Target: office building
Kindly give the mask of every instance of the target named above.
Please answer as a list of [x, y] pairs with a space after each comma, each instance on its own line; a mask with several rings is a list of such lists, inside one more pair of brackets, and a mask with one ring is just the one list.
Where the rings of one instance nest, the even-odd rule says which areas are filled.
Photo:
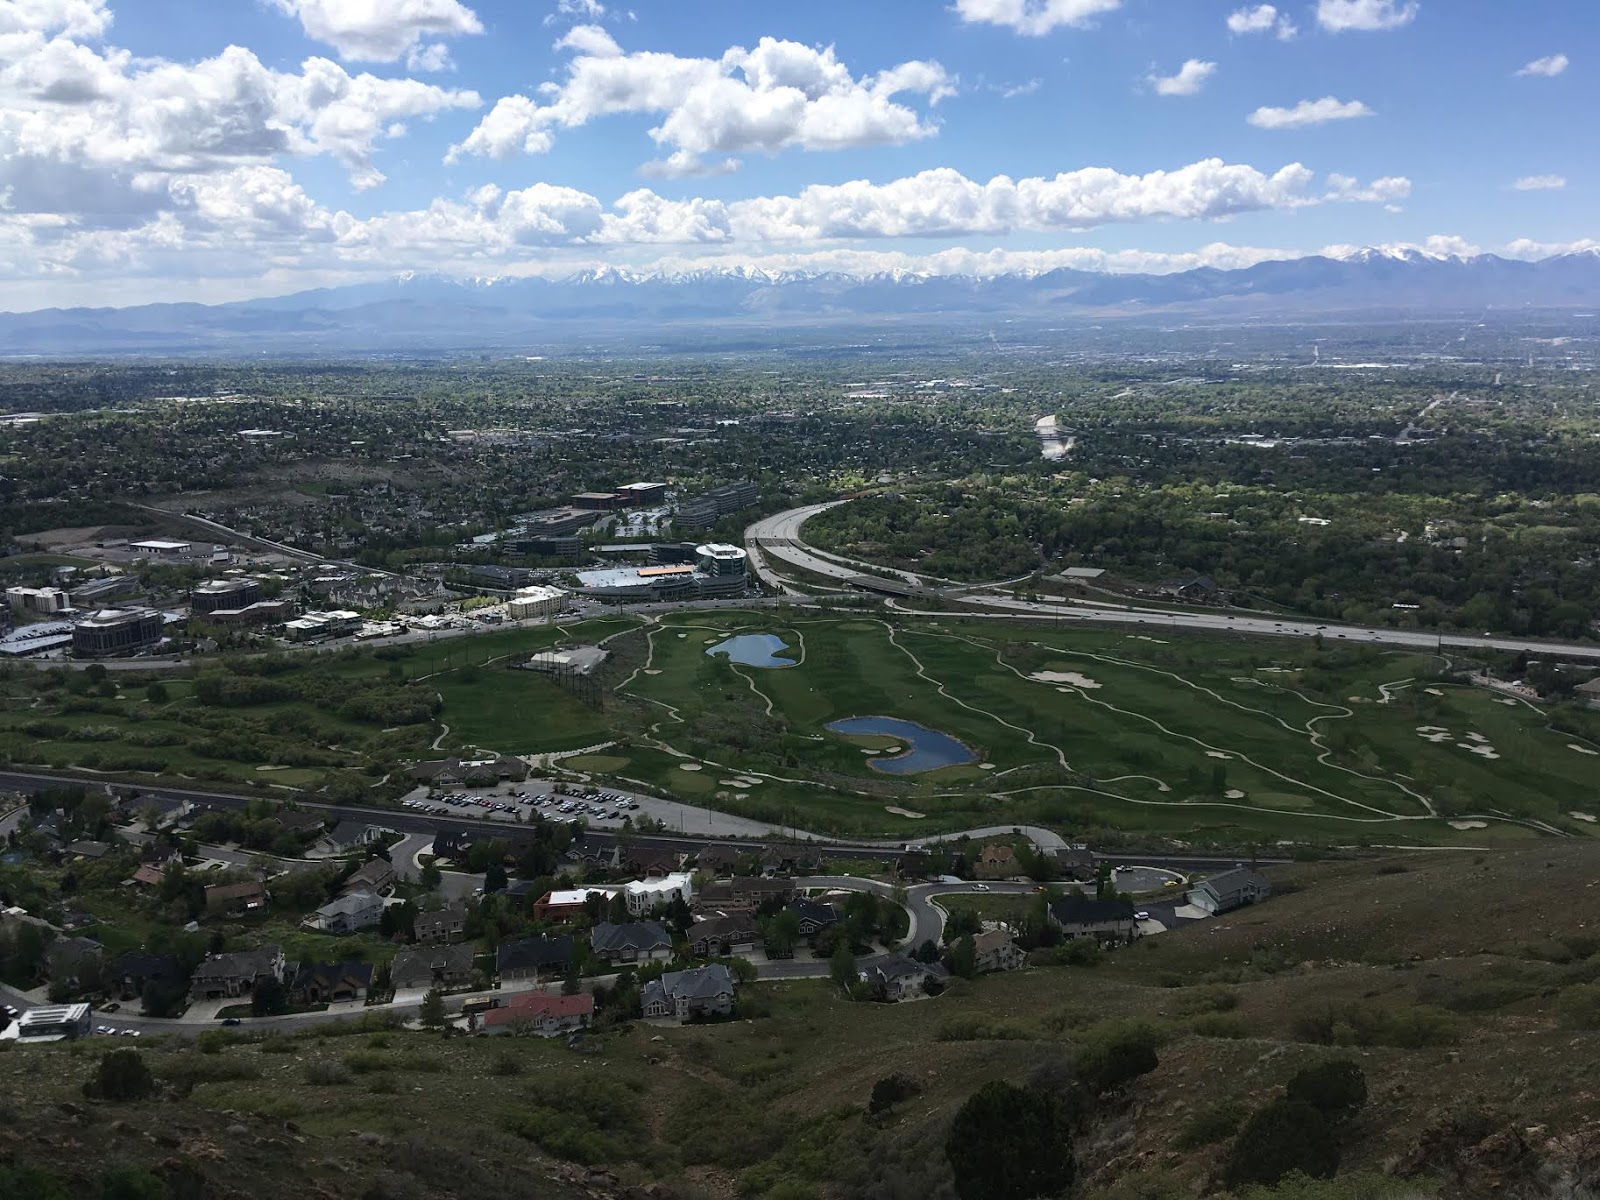
[[756, 486], [751, 481], [741, 481], [720, 486], [680, 504], [674, 516], [675, 523], [681, 528], [707, 528], [720, 519], [756, 504], [760, 498]]
[[506, 590], [525, 587], [531, 584], [534, 578], [534, 572], [527, 568], [520, 568], [491, 565], [474, 565], [467, 568], [467, 576], [472, 583], [483, 587]]
[[637, 482], [624, 485], [617, 490], [624, 498], [628, 506], [644, 506], [660, 502], [666, 497], [667, 487], [666, 483], [650, 482]]
[[525, 528], [528, 537], [545, 537], [567, 535], [592, 526], [598, 518], [597, 511], [571, 506], [531, 513], [526, 519]]
[[559, 611], [566, 599], [566, 592], [556, 588], [539, 586], [531, 586], [518, 589], [507, 604], [507, 612], [510, 617], [517, 620], [549, 616]]
[[138, 576], [129, 574], [119, 574], [86, 581], [73, 588], [71, 592], [72, 605], [77, 608], [92, 609], [106, 606], [109, 601], [136, 593], [140, 586]]
[[151, 609], [150, 608], [102, 609], [76, 622], [73, 628], [73, 652], [75, 657], [100, 657], [131, 653], [156, 646], [162, 640], [164, 625], [163, 614]]
[[515, 552], [524, 555], [534, 555], [547, 557], [576, 558], [582, 551], [582, 542], [577, 536], [531, 536], [517, 540], [513, 545]]
[[211, 580], [197, 586], [191, 593], [191, 612], [198, 617], [213, 613], [219, 610], [240, 610], [261, 600], [262, 594], [259, 582], [248, 578]]
[[747, 588], [747, 555], [743, 549], [732, 545], [712, 543], [698, 546], [695, 553], [697, 562], [696, 581], [698, 594], [705, 598], [737, 596]]
[[28, 1043], [56, 1042], [89, 1036], [93, 1028], [89, 1004], [82, 1003], [35, 1008], [23, 1013], [17, 1024], [17, 1041]]
[[616, 492], [584, 492], [571, 497], [572, 504], [578, 508], [594, 511], [612, 511], [625, 507], [626, 497]]
[[72, 607], [67, 593], [58, 588], [46, 588], [38, 589], [22, 587], [12, 587], [7, 589], [6, 594], [9, 606], [13, 611], [28, 612], [44, 615], [53, 615]]

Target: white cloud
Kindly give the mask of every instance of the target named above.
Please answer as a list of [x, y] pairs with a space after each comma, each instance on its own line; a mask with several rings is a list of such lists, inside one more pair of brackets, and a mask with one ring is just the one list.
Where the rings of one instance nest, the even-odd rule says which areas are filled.
[[[1411, 180], [1405, 177], [1382, 177], [1364, 185], [1355, 178], [1339, 174], [1330, 174], [1327, 181], [1328, 187], [1326, 198], [1330, 200], [1375, 203], [1392, 205], [1397, 201], [1409, 197], [1412, 186]], [[1391, 207], [1389, 211], [1400, 211]]]
[[1584, 238], [1568, 242], [1549, 242], [1520, 238], [1509, 243], [1505, 249], [1506, 256], [1526, 260], [1536, 260], [1569, 254], [1588, 253], [1600, 254], [1600, 239]]
[[1187, 59], [1176, 74], [1164, 77], [1152, 73], [1147, 79], [1157, 94], [1163, 96], [1188, 96], [1197, 94], [1216, 69], [1217, 63], [1195, 59]]
[[1236, 35], [1244, 35], [1273, 32], [1281, 40], [1292, 40], [1299, 31], [1287, 13], [1282, 13], [1272, 4], [1260, 4], [1239, 9], [1230, 14], [1227, 19], [1227, 26], [1230, 32]]
[[1531, 61], [1515, 73], [1519, 76], [1550, 77], [1558, 76], [1565, 72], [1570, 64], [1568, 57], [1564, 54], [1559, 53]]
[[1316, 100], [1303, 100], [1292, 108], [1276, 107], [1259, 107], [1247, 117], [1249, 123], [1259, 128], [1272, 130], [1293, 128], [1376, 115], [1365, 103], [1358, 101], [1343, 102], [1331, 96]]
[[1316, 19], [1323, 29], [1330, 32], [1359, 31], [1384, 31], [1399, 28], [1415, 20], [1421, 5], [1415, 0], [1317, 0]]
[[1516, 180], [1513, 185], [1516, 190], [1525, 191], [1558, 190], [1566, 187], [1567, 181], [1564, 177], [1554, 174], [1545, 174], [1523, 177]]
[[954, 10], [964, 22], [990, 24], [1009, 28], [1025, 36], [1042, 36], [1062, 27], [1082, 28], [1092, 23], [1095, 17], [1117, 10], [1122, 0], [955, 0]]
[[298, 18], [307, 36], [334, 47], [345, 61], [397, 62], [416, 50], [424, 39], [481, 34], [484, 29], [476, 14], [456, 0], [271, 0], [284, 14]]
[[765, 37], [754, 49], [731, 48], [718, 59], [686, 58], [659, 52], [623, 53], [612, 37], [595, 25], [576, 26], [556, 46], [576, 51], [564, 82], [541, 88], [544, 103], [520, 94], [503, 98], [466, 139], [451, 149], [449, 162], [472, 154], [504, 159], [518, 153], [544, 153], [553, 145], [557, 130], [575, 128], [607, 115], [660, 114], [660, 123], [648, 132], [666, 157], [650, 166], [656, 174], [685, 175], [724, 172], [737, 163], [729, 156], [751, 152], [773, 153], [790, 147], [818, 150], [903, 143], [935, 135], [936, 124], [897, 97], [921, 96], [930, 107], [953, 93], [955, 81], [937, 62], [908, 61], [875, 75], [854, 76], [829, 47], [821, 49]]
[[602, 19], [607, 15], [607, 7], [598, 0], [557, 0], [556, 11], [546, 18], [546, 24], [550, 24], [561, 18], [593, 23]]
[[1041, 78], [1036, 77], [1017, 84], [999, 86], [998, 91], [1002, 99], [1009, 100], [1036, 93], [1042, 86], [1043, 82]]

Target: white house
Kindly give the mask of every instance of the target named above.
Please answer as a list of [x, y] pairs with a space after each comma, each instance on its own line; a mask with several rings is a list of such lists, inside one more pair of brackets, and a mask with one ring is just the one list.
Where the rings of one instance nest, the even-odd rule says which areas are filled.
[[694, 894], [693, 877], [691, 873], [677, 872], [661, 878], [627, 882], [623, 890], [630, 915], [640, 917], [647, 915], [659, 904], [671, 904], [674, 899], [680, 899], [686, 904], [691, 904]]

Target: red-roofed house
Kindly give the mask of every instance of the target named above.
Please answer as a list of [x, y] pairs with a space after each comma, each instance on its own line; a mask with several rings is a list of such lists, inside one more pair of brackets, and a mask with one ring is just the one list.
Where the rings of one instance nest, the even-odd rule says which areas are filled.
[[593, 1018], [594, 1000], [592, 995], [554, 996], [532, 993], [515, 995], [503, 1006], [488, 1010], [482, 1016], [478, 1032], [485, 1035], [532, 1035], [551, 1037], [587, 1028]]
[[132, 877], [133, 882], [138, 885], [150, 887], [159, 887], [164, 881], [164, 871], [152, 864], [146, 864], [139, 867]]

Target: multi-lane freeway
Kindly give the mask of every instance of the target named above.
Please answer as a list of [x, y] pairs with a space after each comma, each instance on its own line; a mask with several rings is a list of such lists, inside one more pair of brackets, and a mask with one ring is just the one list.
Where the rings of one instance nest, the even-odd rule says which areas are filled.
[[[1270, 637], [1281, 637], [1385, 645], [1439, 652], [1454, 649], [1536, 654], [1600, 663], [1600, 643], [1575, 643], [1513, 638], [1491, 634], [1478, 635], [1360, 626], [1214, 611], [1175, 611], [1130, 605], [1122, 606], [1070, 600], [1032, 601], [976, 591], [970, 586], [940, 587], [942, 581], [921, 579], [907, 572], [895, 572], [906, 581], [923, 586], [947, 603], [999, 619], [1033, 619]], [[746, 529], [745, 540], [753, 571], [769, 586], [787, 588], [769, 560], [777, 560], [814, 574], [844, 582], [872, 574], [880, 568], [830, 553], [824, 555], [810, 548], [802, 538], [805, 521], [840, 502], [799, 507], [759, 520]], [[900, 610], [903, 616], [939, 617], [944, 614]]]

